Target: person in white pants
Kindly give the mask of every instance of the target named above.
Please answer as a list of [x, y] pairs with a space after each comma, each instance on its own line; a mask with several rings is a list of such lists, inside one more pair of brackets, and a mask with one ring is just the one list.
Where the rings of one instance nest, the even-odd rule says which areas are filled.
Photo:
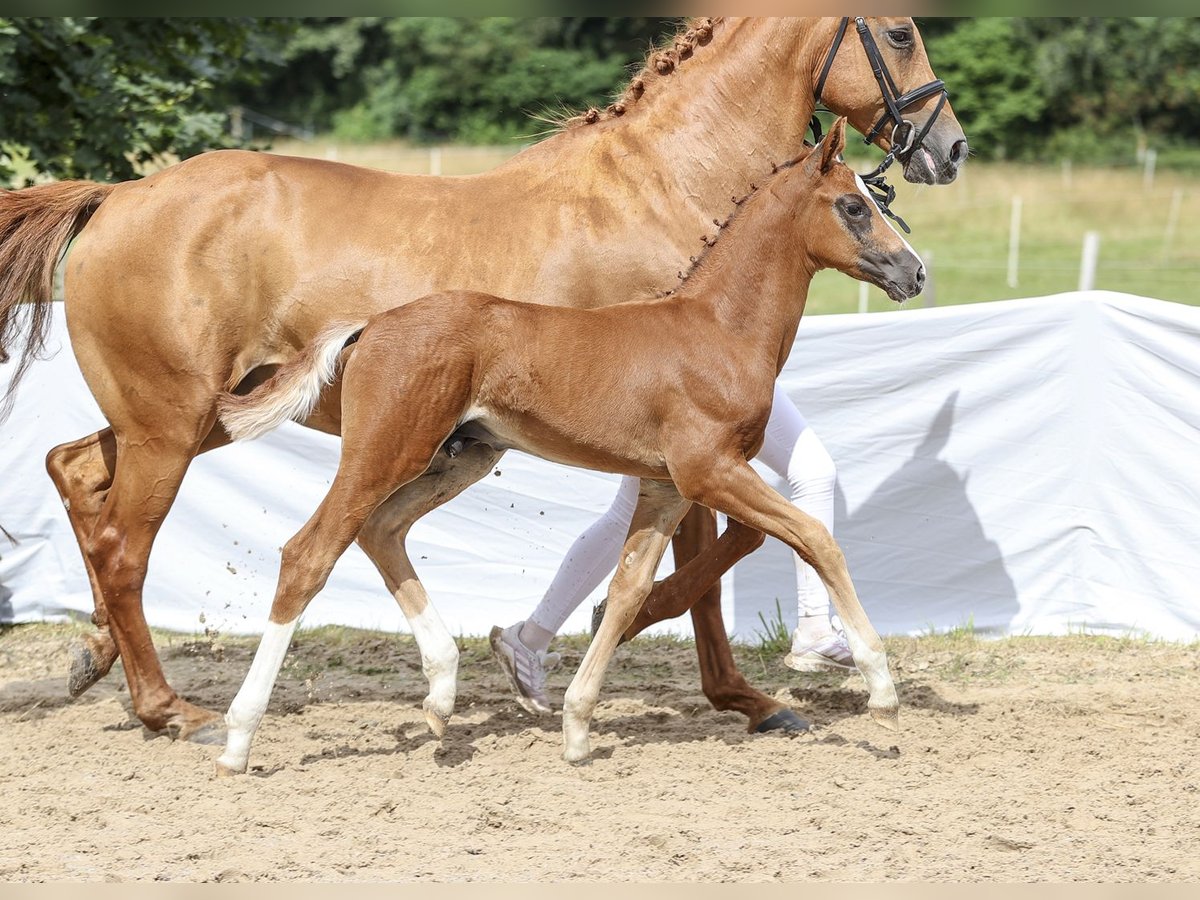
[[[522, 707], [533, 714], [547, 714], [553, 711], [546, 693], [545, 671], [558, 662], [558, 654], [547, 653], [551, 641], [571, 613], [615, 568], [631, 522], [639, 490], [639, 478], [625, 477], [610, 508], [575, 540], [540, 604], [529, 617], [506, 628], [492, 628], [491, 639], [492, 650]], [[832, 530], [836, 471], [831, 457], [797, 408], [777, 384], [762, 447], [756, 458], [789, 482], [792, 503]], [[795, 555], [798, 597], [798, 625], [793, 633], [791, 650], [784, 662], [797, 671], [855, 668], [845, 636], [832, 618], [828, 593], [814, 570]]]

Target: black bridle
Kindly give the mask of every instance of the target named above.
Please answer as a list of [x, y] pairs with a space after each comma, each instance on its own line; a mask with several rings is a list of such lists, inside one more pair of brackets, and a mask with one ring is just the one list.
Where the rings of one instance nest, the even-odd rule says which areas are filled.
[[[897, 158], [904, 164], [921, 145], [946, 103], [948, 92], [942, 80], [938, 79], [902, 94], [886, 65], [864, 16], [854, 18], [857, 32], [871, 66], [885, 106], [885, 111], [864, 139], [865, 144], [872, 144], [888, 124], [893, 123], [891, 146], [880, 165], [871, 172], [861, 176], [882, 212], [894, 220], [909, 234], [909, 227], [887, 207], [895, 196], [895, 189], [884, 180], [884, 173]], [[816, 84], [815, 99], [820, 103], [827, 78], [850, 23], [850, 17], [842, 17]], [[903, 118], [903, 111], [935, 94], [940, 95], [933, 111], [919, 131], [912, 122]], [[820, 123], [814, 114], [811, 124], [815, 143], [819, 143], [823, 133]]]

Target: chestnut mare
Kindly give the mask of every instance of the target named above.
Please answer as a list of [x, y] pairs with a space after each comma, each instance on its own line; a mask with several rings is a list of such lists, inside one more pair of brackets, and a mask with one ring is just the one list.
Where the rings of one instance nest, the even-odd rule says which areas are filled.
[[[679, 522], [693, 502], [783, 540], [812, 565], [826, 584], [870, 693], [868, 708], [880, 723], [895, 728], [898, 704], [882, 644], [860, 605], [840, 550], [827, 529], [767, 486], [748, 464], [762, 445], [776, 378], [791, 349], [814, 272], [831, 267], [878, 285], [899, 301], [918, 294], [925, 280], [922, 262], [879, 212], [861, 180], [838, 158], [844, 146], [844, 118], [814, 150], [778, 171], [744, 201], [716, 243], [676, 291], [665, 297], [588, 310], [520, 303], [466, 290], [435, 293], [360, 321], [334, 326], [249, 395], [227, 395], [220, 404], [220, 421], [235, 439], [259, 436], [289, 418], [304, 420], [343, 367], [340, 395], [342, 452], [335, 480], [314, 515], [283, 548], [279, 580], [268, 623], [249, 672], [227, 715], [227, 746], [217, 765], [221, 775], [246, 771], [249, 749], [300, 616], [376, 508], [402, 486], [421, 476], [448, 442], [481, 442], [497, 450], [517, 448], [556, 462], [639, 477], [642, 481], [633, 521], [609, 592], [605, 616], [564, 698], [564, 758], [574, 763], [588, 758], [590, 720], [612, 652], [650, 590], [656, 568]], [[440, 737], [454, 706], [457, 650], [442, 628], [427, 628], [435, 614], [415, 577], [402, 599], [431, 684], [423, 707], [431, 729]]]
[[[863, 40], [850, 39], [838, 19], [699, 19], [685, 26], [670, 49], [655, 52], [618, 101], [603, 111], [593, 110], [488, 174], [464, 178], [395, 175], [331, 162], [236, 151], [206, 153], [141, 180], [113, 186], [79, 181], [40, 186], [0, 195], [0, 347], [11, 350], [24, 331], [21, 367], [44, 337], [54, 264], [75, 234], [65, 280], [68, 328], [79, 365], [110, 427], [50, 452], [47, 463], [80, 544], [94, 596], [97, 633], [75, 648], [69, 690], [81, 694], [122, 657], [135, 713], [148, 728], [195, 740], [220, 740], [220, 715], [180, 699], [165, 680], [142, 609], [142, 590], [152, 543], [193, 457], [230, 440], [216, 420], [216, 400], [225, 390], [247, 391], [267, 378], [332, 322], [365, 316], [438, 289], [482, 290], [545, 304], [592, 308], [672, 286], [733, 195], [800, 150], [820, 79], [823, 102], [866, 134], [897, 104], [883, 96]], [[378, 508], [357, 538], [399, 600], [414, 576], [403, 542], [413, 520], [490, 472], [500, 453], [478, 443], [454, 459], [440, 454], [426, 473]], [[781, 704], [752, 689], [733, 665], [715, 587], [692, 608], [705, 692], [715, 707], [743, 711], [753, 728], [773, 716], [790, 715]], [[948, 183], [966, 157], [966, 141], [948, 104], [915, 148], [911, 136], [930, 123], [945, 96], [927, 95], [907, 107], [900, 158], [909, 181]], [[924, 85], [934, 77], [911, 19], [867, 19], [861, 25], [898, 86]], [[716, 538], [714, 516], [690, 516], [675, 547], [680, 567]], [[319, 406], [305, 424], [336, 432], [336, 415]], [[874, 142], [887, 151], [895, 131], [883, 128]]]

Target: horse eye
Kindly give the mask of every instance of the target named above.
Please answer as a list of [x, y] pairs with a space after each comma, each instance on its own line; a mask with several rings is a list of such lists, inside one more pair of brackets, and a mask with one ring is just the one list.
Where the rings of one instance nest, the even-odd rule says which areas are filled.
[[908, 47], [912, 42], [912, 33], [906, 29], [895, 29], [887, 31], [887, 35], [891, 43], [898, 47]]
[[865, 206], [861, 204], [852, 204], [847, 209], [847, 214], [854, 218], [861, 218], [868, 212]]

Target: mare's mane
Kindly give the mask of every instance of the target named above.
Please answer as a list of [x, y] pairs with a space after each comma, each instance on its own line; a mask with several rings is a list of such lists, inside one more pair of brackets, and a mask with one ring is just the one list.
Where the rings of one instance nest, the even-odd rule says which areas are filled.
[[641, 99], [648, 88], [669, 75], [684, 61], [693, 56], [697, 48], [706, 46], [711, 42], [715, 28], [725, 17], [699, 17], [686, 20], [671, 37], [649, 50], [641, 67], [632, 77], [627, 85], [604, 110], [593, 107], [581, 113], [548, 117], [549, 124], [558, 129], [566, 130], [621, 116]]

